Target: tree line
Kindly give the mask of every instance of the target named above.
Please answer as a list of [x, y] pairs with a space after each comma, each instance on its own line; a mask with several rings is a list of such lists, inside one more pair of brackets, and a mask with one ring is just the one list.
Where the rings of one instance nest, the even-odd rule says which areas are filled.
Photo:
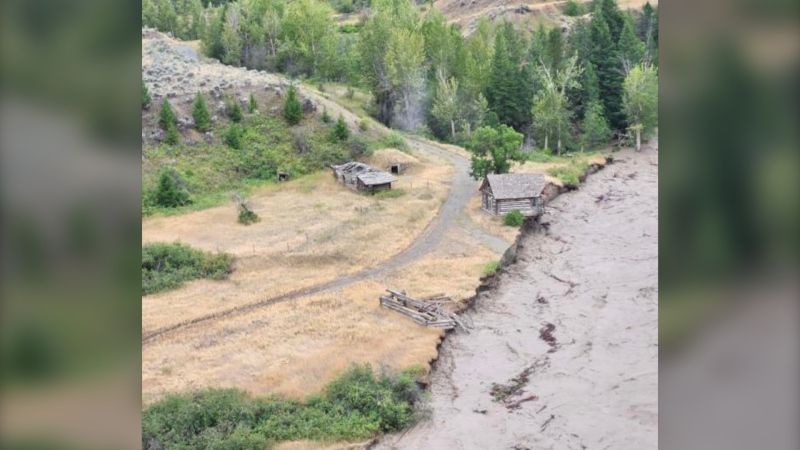
[[[495, 24], [483, 19], [468, 38], [434, 8], [423, 12], [409, 0], [377, 0], [354, 2], [311, 0], [249, 0], [227, 1], [178, 0], [143, 0], [143, 23], [172, 33], [183, 39], [201, 39], [205, 54], [232, 65], [283, 72], [291, 76], [303, 76], [322, 81], [329, 80], [370, 89], [374, 104], [371, 114], [382, 123], [399, 129], [431, 132], [436, 137], [467, 145], [479, 128], [505, 126], [524, 136], [524, 146], [557, 152], [594, 149], [607, 143], [612, 135], [646, 136], [656, 127], [658, 46], [658, 10], [647, 3], [641, 10], [622, 12], [614, 0], [595, 0], [579, 9], [590, 14], [578, 18], [568, 32], [540, 27], [533, 33], [517, 29], [509, 22]], [[335, 10], [350, 9], [363, 9], [360, 22], [356, 26], [338, 27], [334, 19]], [[635, 97], [640, 96], [655, 97], [655, 103]]]

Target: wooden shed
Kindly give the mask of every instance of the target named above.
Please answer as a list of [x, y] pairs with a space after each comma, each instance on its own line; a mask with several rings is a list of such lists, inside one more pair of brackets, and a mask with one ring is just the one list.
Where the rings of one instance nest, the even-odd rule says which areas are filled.
[[357, 190], [373, 193], [384, 190], [387, 190], [391, 189], [391, 183], [397, 180], [392, 176], [385, 172], [375, 171], [377, 172], [369, 172], [363, 173], [357, 176]]
[[543, 203], [541, 197], [542, 192], [546, 184], [544, 175], [536, 173], [519, 173], [517, 174], [489, 174], [482, 183], [480, 189], [482, 196], [482, 208], [493, 215], [504, 215], [515, 209], [519, 210], [523, 215], [530, 216], [539, 214]]
[[382, 190], [391, 189], [391, 183], [397, 180], [390, 174], [360, 162], [351, 162], [340, 165], [332, 165], [334, 176], [338, 181], [351, 188], [361, 192], [362, 191], [373, 193]]

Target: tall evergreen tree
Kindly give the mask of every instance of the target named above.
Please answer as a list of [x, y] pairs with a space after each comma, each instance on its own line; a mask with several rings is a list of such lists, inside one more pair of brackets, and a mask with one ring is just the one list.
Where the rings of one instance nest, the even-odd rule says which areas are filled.
[[510, 22], [504, 22], [496, 36], [490, 81], [486, 89], [486, 96], [490, 109], [496, 113], [500, 123], [511, 126], [516, 130], [525, 130], [531, 121], [530, 106], [532, 102], [532, 85], [531, 66], [525, 57], [526, 47]]
[[592, 43], [590, 59], [598, 79], [598, 84], [605, 113], [611, 127], [615, 130], [623, 130], [625, 126], [625, 116], [622, 110], [622, 89], [623, 75], [621, 71], [617, 49], [607, 23], [603, 14], [595, 14], [591, 22], [591, 37]]
[[615, 0], [595, 0], [595, 4], [593, 14], [593, 18], [602, 15], [608, 26], [611, 36], [612, 42], [618, 42], [624, 25], [624, 14], [619, 8]]
[[626, 16], [625, 21], [618, 44], [621, 67], [625, 74], [627, 75], [633, 67], [643, 62], [645, 54], [645, 44], [639, 40], [634, 30], [635, 26], [634, 19], [630, 16]]

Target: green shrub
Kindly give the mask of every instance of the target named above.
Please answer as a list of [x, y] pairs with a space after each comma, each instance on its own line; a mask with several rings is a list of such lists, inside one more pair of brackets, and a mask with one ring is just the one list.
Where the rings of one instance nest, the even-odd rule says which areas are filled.
[[574, 17], [579, 16], [584, 14], [584, 7], [573, 0], [568, 0], [565, 5], [564, 10], [564, 14], [568, 16]]
[[331, 130], [331, 136], [332, 140], [337, 141], [346, 141], [350, 135], [350, 131], [342, 115], [339, 115], [339, 117], [333, 128]]
[[386, 146], [402, 150], [406, 150], [408, 147], [405, 140], [401, 134], [395, 131], [392, 131], [384, 137], [383, 141]]
[[524, 215], [517, 209], [513, 209], [506, 214], [503, 219], [504, 225], [509, 226], [518, 227], [522, 225], [524, 221]]
[[284, 117], [289, 125], [296, 125], [303, 119], [303, 110], [300, 101], [298, 100], [295, 86], [292, 83], [289, 87], [284, 105]]
[[222, 134], [222, 139], [225, 144], [234, 149], [242, 149], [242, 143], [244, 130], [241, 126], [237, 124], [233, 124], [226, 129]]
[[364, 118], [359, 121], [359, 127], [360, 131], [364, 132], [368, 131], [369, 127], [369, 123], [368, 119]]
[[142, 110], [149, 109], [150, 106], [152, 101], [151, 96], [147, 87], [144, 82], [143, 80], [142, 83]]
[[484, 276], [490, 276], [494, 275], [497, 271], [499, 267], [499, 262], [497, 261], [493, 261], [488, 263], [483, 267], [482, 272]]
[[423, 395], [411, 373], [403, 371], [399, 374], [375, 373], [369, 365], [353, 367], [327, 386], [322, 394], [309, 397], [304, 403], [279, 397], [254, 398], [245, 392], [233, 389], [212, 389], [183, 394], [168, 395], [162, 400], [146, 409], [142, 416], [142, 448], [158, 448], [166, 450], [192, 448], [234, 448], [239, 449], [262, 448], [284, 441], [307, 439], [318, 440], [348, 440], [361, 439], [399, 430], [408, 426], [417, 418], [415, 407], [421, 403]]
[[210, 254], [176, 242], [171, 244], [163, 243], [154, 243], [143, 245], [142, 250], [142, 296], [165, 290], [177, 288], [185, 281], [201, 278], [221, 279], [226, 278], [232, 269], [232, 256], [223, 253], [217, 254]]
[[209, 131], [211, 127], [210, 115], [203, 97], [200, 92], [198, 92], [193, 103], [192, 115], [197, 129], [202, 132]]
[[182, 185], [182, 181], [177, 173], [173, 170], [164, 170], [160, 173], [158, 184], [153, 197], [155, 205], [166, 208], [174, 208], [191, 204], [191, 200], [187, 191]]
[[330, 123], [333, 121], [332, 120], [328, 112], [327, 107], [324, 107], [321, 119], [325, 123]]

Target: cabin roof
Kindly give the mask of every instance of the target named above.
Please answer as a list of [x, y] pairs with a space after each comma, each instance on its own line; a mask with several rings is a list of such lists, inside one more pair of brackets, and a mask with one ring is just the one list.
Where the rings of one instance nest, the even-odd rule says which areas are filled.
[[380, 171], [373, 171], [360, 174], [356, 177], [359, 181], [368, 186], [390, 183], [396, 181], [396, 178], [392, 176], [388, 173]]
[[481, 188], [481, 191], [488, 185], [494, 198], [498, 200], [522, 198], [532, 198], [540, 196], [546, 184], [545, 178], [543, 174], [535, 173], [517, 173], [513, 174], [488, 174]]
[[353, 161], [340, 165], [332, 165], [331, 167], [335, 170], [339, 172], [350, 173], [355, 173], [364, 172], [375, 171], [378, 170], [366, 164], [357, 161]]

